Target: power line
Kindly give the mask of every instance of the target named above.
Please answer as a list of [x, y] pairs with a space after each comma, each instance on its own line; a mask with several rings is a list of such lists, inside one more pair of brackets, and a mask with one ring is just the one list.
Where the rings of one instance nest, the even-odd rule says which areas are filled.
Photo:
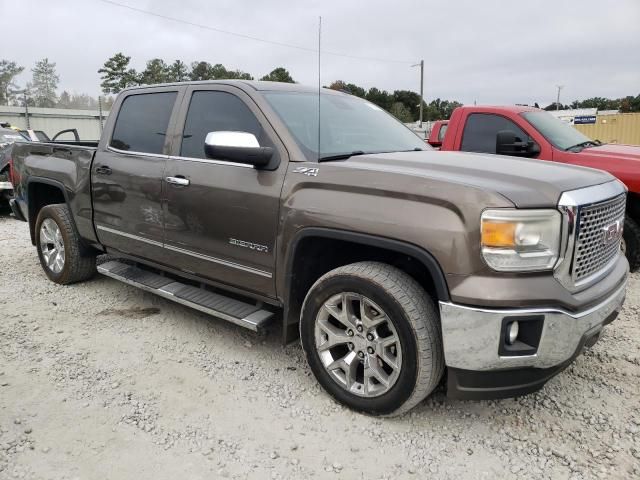
[[[317, 53], [316, 49], [309, 47], [270, 40], [246, 34], [239, 33], [217, 28], [173, 17], [148, 10], [121, 3], [111, 0], [97, 0], [103, 3], [156, 17], [162, 19], [195, 27], [202, 29], [246, 39], [282, 47]], [[411, 64], [411, 61], [396, 60], [352, 55], [335, 52], [323, 51], [323, 55], [329, 55], [346, 58], [369, 61], [402, 64]]]

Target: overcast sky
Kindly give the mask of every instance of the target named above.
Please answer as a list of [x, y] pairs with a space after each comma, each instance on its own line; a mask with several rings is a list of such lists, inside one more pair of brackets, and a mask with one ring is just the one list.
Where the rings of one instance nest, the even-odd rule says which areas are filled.
[[[268, 0], [114, 0], [119, 3], [219, 29], [313, 49], [317, 47], [318, 15], [322, 16], [322, 51], [408, 63], [347, 58], [323, 54], [321, 80], [325, 86], [337, 78], [368, 88], [419, 90], [419, 68], [411, 68], [411, 61], [425, 60], [425, 97], [428, 102], [436, 97], [488, 104], [533, 103], [545, 105], [555, 100], [556, 84], [564, 85], [560, 100], [565, 102], [594, 96], [615, 97], [640, 94], [640, 0], [451, 0], [447, 1], [405, 0]], [[132, 57], [132, 65], [140, 71], [149, 58], [160, 57], [169, 62], [178, 58], [188, 63], [198, 60], [224, 64], [229, 69], [240, 69], [258, 77], [281, 65], [288, 69], [297, 82], [317, 85], [317, 53], [254, 41], [159, 18], [95, 0], [0, 0], [3, 14], [15, 9], [20, 13], [6, 17], [2, 27], [3, 44], [1, 58], [9, 58], [26, 67], [18, 82], [29, 81], [34, 62], [44, 56], [57, 63], [61, 89], [98, 95], [100, 78], [97, 72], [107, 58], [119, 51]]]

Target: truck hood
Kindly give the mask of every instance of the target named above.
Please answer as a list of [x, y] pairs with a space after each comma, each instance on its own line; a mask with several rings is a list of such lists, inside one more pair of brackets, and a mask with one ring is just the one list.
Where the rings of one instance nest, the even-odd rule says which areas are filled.
[[640, 146], [612, 144], [606, 144], [601, 146], [586, 148], [576, 153], [566, 153], [563, 157], [573, 164], [593, 168], [599, 168], [607, 171], [622, 181], [627, 186], [629, 190], [636, 193], [640, 192]]
[[[615, 178], [603, 171], [544, 161], [475, 153], [431, 151], [415, 151], [364, 155], [352, 157], [343, 163], [351, 167], [425, 179], [425, 183], [438, 182], [441, 186], [449, 182], [498, 193], [520, 208], [542, 208], [555, 207], [563, 192], [605, 183]], [[406, 181], [406, 185], [398, 185], [398, 189], [413, 188], [416, 182]]]

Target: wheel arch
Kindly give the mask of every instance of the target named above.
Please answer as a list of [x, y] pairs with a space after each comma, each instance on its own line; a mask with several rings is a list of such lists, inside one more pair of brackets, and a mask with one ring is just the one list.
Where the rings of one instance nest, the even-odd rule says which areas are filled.
[[295, 234], [288, 250], [285, 266], [284, 297], [284, 305], [282, 321], [283, 343], [287, 344], [298, 338], [298, 325], [303, 301], [306, 294], [317, 278], [337, 267], [364, 260], [377, 260], [396, 266], [414, 278], [435, 300], [444, 301], [450, 300], [448, 287], [440, 264], [430, 252], [413, 244], [393, 239], [361, 233], [320, 227], [308, 227], [300, 230]]
[[38, 177], [30, 177], [27, 182], [28, 214], [28, 219], [32, 244], [36, 244], [35, 234], [36, 236], [35, 228], [37, 217], [41, 209], [47, 205], [63, 203], [69, 205], [68, 196], [66, 190], [61, 182], [50, 179]]

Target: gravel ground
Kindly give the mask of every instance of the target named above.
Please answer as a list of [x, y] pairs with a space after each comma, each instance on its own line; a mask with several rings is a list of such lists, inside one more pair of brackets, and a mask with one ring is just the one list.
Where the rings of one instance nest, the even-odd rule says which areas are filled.
[[409, 414], [397, 419], [375, 419], [351, 412], [329, 399], [312, 378], [298, 344], [282, 349], [276, 329], [263, 337], [104, 277], [66, 288], [47, 281], [28, 238], [28, 226], [3, 214], [0, 223], [0, 478], [55, 479], [131, 478], [156, 480], [182, 478], [347, 478], [351, 479], [406, 478], [505, 478], [534, 479], [640, 478], [640, 274], [632, 277], [624, 313], [606, 329], [602, 340], [538, 393], [521, 398], [497, 401], [467, 402], [447, 400], [441, 389]]

